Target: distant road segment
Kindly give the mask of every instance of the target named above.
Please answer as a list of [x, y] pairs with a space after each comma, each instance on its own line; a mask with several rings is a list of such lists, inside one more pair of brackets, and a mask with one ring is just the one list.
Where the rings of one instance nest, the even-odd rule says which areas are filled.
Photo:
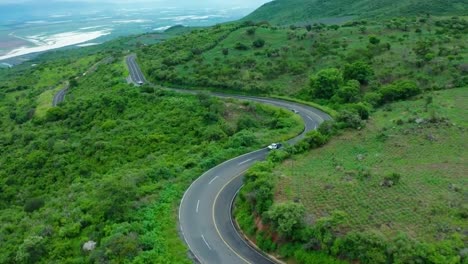
[[133, 54], [126, 57], [126, 64], [127, 64], [130, 75], [130, 77], [132, 81], [135, 85], [141, 85], [145, 83], [146, 83], [146, 81], [142, 72], [139, 66], [136, 62], [136, 56]]
[[[200, 263], [213, 264], [239, 264], [243, 263], [258, 264], [276, 263], [270, 257], [250, 246], [238, 232], [232, 220], [232, 204], [243, 183], [243, 176], [246, 170], [252, 166], [256, 161], [264, 160], [268, 154], [267, 147], [253, 152], [248, 153], [227, 161], [207, 171], [191, 184], [182, 198], [179, 209], [179, 225], [182, 237], [186, 242], [195, 261]], [[232, 98], [257, 102], [291, 110], [300, 115], [304, 122], [305, 128], [301, 134], [286, 143], [294, 144], [304, 137], [306, 133], [317, 128], [324, 120], [332, 120], [329, 115], [315, 108], [305, 105], [277, 99], [212, 93], [212, 95], [222, 98]], [[125, 58], [133, 81], [137, 82], [144, 79], [141, 71], [135, 61], [135, 57], [132, 55]], [[183, 93], [198, 93], [193, 91], [170, 89]]]

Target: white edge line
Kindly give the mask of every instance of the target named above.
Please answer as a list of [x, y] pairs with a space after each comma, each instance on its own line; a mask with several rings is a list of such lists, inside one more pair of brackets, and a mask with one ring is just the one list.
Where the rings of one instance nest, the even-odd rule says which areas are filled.
[[[181, 233], [184, 238], [186, 245], [187, 245], [194, 256], [198, 261], [203, 263], [201, 260], [201, 258], [197, 256], [195, 252], [191, 247], [183, 231], [183, 228], [181, 224], [180, 225], [181, 221], [182, 205], [184, 200], [187, 194], [196, 183], [199, 180], [209, 173], [213, 170], [219, 167], [224, 165], [224, 164], [248, 155], [259, 152], [264, 150], [263, 148], [258, 150], [247, 153], [244, 154], [225, 161], [214, 167], [210, 169], [194, 180], [188, 188], [184, 193], [182, 198], [180, 202], [178, 215], [179, 221], [179, 225], [181, 232]], [[319, 118], [319, 120], [324, 121], [324, 119], [317, 114], [312, 111], [310, 111], [312, 114]], [[257, 98], [257, 101], [261, 101], [265, 100], [264, 102], [269, 99]], [[255, 99], [251, 97], [250, 98], [246, 98], [246, 100], [250, 100], [254, 99], [255, 102]], [[247, 242], [242, 239], [249, 247], [251, 247]], [[234, 98], [236, 97], [231, 97], [227, 96], [227, 98]], [[203, 240], [205, 240], [203, 234], [202, 236]], [[233, 224], [232, 221], [232, 217], [231, 220], [231, 224]], [[237, 231], [236, 233], [240, 236], [240, 235]], [[209, 248], [209, 245], [205, 242]], [[260, 253], [259, 253], [255, 250], [257, 253], [261, 255]], [[231, 206], [232, 208], [232, 204], [231, 202]], [[129, 57], [126, 58], [129, 59]], [[234, 196], [233, 199], [235, 198]]]
[[212, 250], [210, 246], [207, 242], [203, 234], [201, 236], [204, 242], [207, 246], [209, 250]]
[[229, 211], [230, 209], [230, 221], [232, 226], [235, 231], [235, 232], [240, 239], [242, 241], [250, 248], [260, 256], [270, 262], [272, 262], [272, 260], [258, 251], [258, 249], [256, 249], [249, 244], [240, 234], [235, 226], [233, 221], [232, 208], [234, 201], [241, 189], [243, 188], [244, 184], [236, 191], [236, 192], [231, 201]]
[[[192, 182], [192, 183], [186, 191], [183, 196], [180, 204], [182, 204], [187, 194], [196, 182], [202, 178], [207, 174], [208, 174], [213, 170], [217, 169], [217, 168], [222, 166], [227, 163], [239, 158], [256, 153], [262, 151], [264, 151], [264, 148], [244, 154], [233, 158], [223, 162], [216, 166], [210, 169], [204, 173]], [[181, 218], [181, 214], [180, 205], [179, 207], [179, 222]]]
[[[258, 150], [247, 153], [244, 154], [225, 161], [214, 167], [210, 169], [204, 173], [192, 182], [192, 183], [185, 192], [181, 200], [179, 207], [179, 215], [178, 213], [179, 221], [179, 227], [181, 222], [182, 205], [185, 198], [187, 194], [191, 189], [197, 182], [199, 180], [209, 173], [217, 168], [222, 166], [227, 163], [240, 158], [259, 152], [264, 150], [264, 148]], [[202, 263], [201, 258], [197, 256], [195, 252], [188, 242], [187, 238], [183, 232], [182, 234], [183, 236], [186, 244], [187, 244], [190, 250], [198, 261]], [[321, 117], [311, 111], [309, 111], [313, 114], [317, 116], [320, 120], [324, 120]]]
[[[213, 170], [231, 161], [251, 154], [259, 152], [264, 150], [265, 149], [260, 149], [255, 151], [244, 154], [233, 158], [223, 162], [216, 166], [210, 169], [193, 181], [192, 183], [185, 192], [181, 200], [179, 207], [179, 212], [178, 216], [179, 220], [179, 226], [182, 231], [181, 219], [182, 205], [185, 198], [187, 194], [196, 183], [199, 180], [209, 173]], [[188, 242], [187, 238], [184, 233], [185, 232], [181, 232], [182, 235], [184, 239], [185, 243], [188, 247], [191, 253], [192, 253], [196, 260], [200, 262], [201, 263], [205, 263], [203, 262], [201, 257], [197, 256], [197, 255], [191, 246]]]

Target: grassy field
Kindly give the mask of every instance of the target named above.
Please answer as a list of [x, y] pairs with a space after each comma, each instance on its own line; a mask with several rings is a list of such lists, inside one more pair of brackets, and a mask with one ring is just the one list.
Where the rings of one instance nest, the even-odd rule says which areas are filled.
[[46, 114], [49, 109], [53, 107], [53, 100], [56, 93], [68, 85], [68, 81], [67, 81], [62, 84], [52, 89], [46, 91], [40, 94], [37, 99], [37, 106], [35, 111], [35, 115], [40, 118], [44, 118]]
[[[444, 91], [435, 92], [415, 101], [408, 101], [391, 104], [376, 112], [363, 130], [345, 132], [333, 140], [326, 146], [286, 161], [276, 172], [279, 179], [275, 192], [276, 202], [299, 200], [304, 204], [311, 220], [330, 215], [335, 209], [348, 213], [347, 221], [341, 228], [342, 232], [353, 230], [376, 230], [388, 236], [393, 236], [400, 232], [422, 241], [438, 241], [457, 233], [463, 236], [468, 227], [466, 220], [467, 209], [466, 204], [468, 157], [466, 134], [468, 126], [468, 87]], [[391, 187], [381, 187], [385, 177], [394, 172], [402, 176], [400, 182]], [[426, 106], [429, 95], [433, 98], [433, 102]]]

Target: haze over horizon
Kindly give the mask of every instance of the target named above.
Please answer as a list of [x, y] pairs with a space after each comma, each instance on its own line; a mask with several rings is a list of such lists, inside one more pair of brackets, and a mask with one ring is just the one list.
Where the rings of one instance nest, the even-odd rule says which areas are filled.
[[16, 5], [16, 6], [28, 4], [38, 5], [59, 4], [74, 4], [97, 5], [103, 5], [110, 4], [119, 6], [120, 5], [130, 5], [135, 6], [135, 4], [146, 6], [150, 5], [155, 7], [164, 5], [178, 7], [199, 7], [203, 8], [210, 7], [227, 7], [238, 6], [246, 8], [247, 7], [257, 7], [272, 0], [233, 0], [229, 1], [211, 0], [200, 0], [195, 2], [191, 0], [180, 0], [176, 1], [164, 0], [93, 0], [54, 0], [48, 1], [26, 0], [0, 0], [0, 5]]
[[[217, 0], [202, 0], [198, 1], [184, 0], [173, 1], [165, 0], [137, 0], [133, 1], [123, 0], [53, 0], [49, 1], [35, 0], [0, 0], [0, 60], [9, 65], [22, 61], [14, 58], [29, 54], [75, 45], [80, 46], [96, 45], [119, 36], [158, 31], [162, 31], [174, 25], [197, 26], [206, 26], [240, 19], [269, 0], [234, 0], [229, 2]], [[8, 59], [15, 59], [12, 61], [3, 61]]]

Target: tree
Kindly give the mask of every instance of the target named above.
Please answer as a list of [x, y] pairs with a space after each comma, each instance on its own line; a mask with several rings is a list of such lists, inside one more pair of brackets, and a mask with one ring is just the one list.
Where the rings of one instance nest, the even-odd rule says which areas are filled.
[[235, 49], [240, 50], [248, 50], [249, 48], [248, 46], [242, 43], [238, 42], [237, 44], [236, 42]]
[[341, 87], [337, 92], [333, 98], [336, 102], [341, 103], [354, 103], [359, 101], [360, 97], [360, 85], [358, 81], [354, 80], [351, 80], [347, 82], [345, 86]]
[[326, 144], [329, 138], [320, 132], [316, 130], [311, 130], [313, 131], [308, 132], [305, 137], [304, 139], [308, 144], [310, 149], [314, 149], [322, 146]]
[[289, 237], [293, 236], [303, 225], [303, 220], [305, 213], [305, 209], [302, 204], [290, 202], [274, 204], [267, 213], [267, 217], [273, 224], [282, 235]]
[[343, 83], [343, 76], [341, 71], [335, 68], [325, 69], [320, 71], [317, 75], [312, 77], [310, 81], [310, 86], [312, 90], [314, 97], [324, 99], [330, 99], [341, 86]]
[[374, 36], [370, 36], [369, 39], [369, 43], [373, 45], [376, 45], [380, 43], [380, 39], [373, 35]]
[[248, 29], [247, 30], [246, 32], [248, 36], [249, 34], [250, 36], [255, 35], [256, 29], [255, 27], [252, 27]]
[[78, 83], [76, 77], [70, 77], [69, 80], [69, 87], [72, 88], [77, 87], [78, 85]]
[[367, 84], [372, 76], [374, 75], [374, 71], [370, 65], [362, 61], [358, 61], [353, 63], [345, 65], [343, 73], [345, 80], [356, 80], [358, 81], [362, 84]]
[[223, 48], [222, 51], [223, 55], [225, 56], [229, 55], [229, 49], [227, 48]]
[[45, 254], [46, 250], [45, 247], [44, 238], [40, 236], [32, 236], [27, 238], [22, 242], [24, 243], [20, 245], [16, 255], [16, 262], [19, 263], [35, 263], [39, 261], [41, 257]]
[[258, 48], [262, 48], [265, 44], [265, 40], [261, 39], [258, 39], [253, 42], [253, 47]]
[[33, 212], [39, 209], [44, 206], [45, 203], [43, 199], [41, 198], [33, 198], [28, 200], [27, 200], [24, 206], [24, 211], [27, 212]]
[[431, 53], [431, 50], [432, 42], [428, 40], [421, 40], [416, 43], [416, 47], [413, 50], [415, 53], [420, 59], [427, 60], [427, 54]]

